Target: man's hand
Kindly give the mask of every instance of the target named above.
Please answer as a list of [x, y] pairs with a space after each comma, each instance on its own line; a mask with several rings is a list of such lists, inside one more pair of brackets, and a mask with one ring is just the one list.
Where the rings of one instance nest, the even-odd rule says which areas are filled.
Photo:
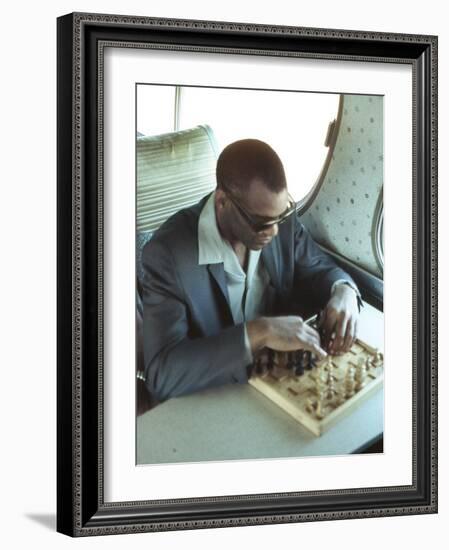
[[330, 354], [337, 355], [349, 351], [357, 335], [357, 324], [359, 315], [356, 292], [349, 286], [345, 284], [339, 284], [335, 289], [330, 299], [321, 315], [319, 324], [322, 332], [323, 340], [323, 346]]
[[285, 316], [283, 317], [266, 317], [247, 322], [247, 331], [253, 353], [265, 346], [277, 351], [293, 351], [302, 349], [310, 351], [315, 354], [321, 359], [328, 355], [321, 346], [319, 333], [313, 328], [306, 324], [300, 316]]

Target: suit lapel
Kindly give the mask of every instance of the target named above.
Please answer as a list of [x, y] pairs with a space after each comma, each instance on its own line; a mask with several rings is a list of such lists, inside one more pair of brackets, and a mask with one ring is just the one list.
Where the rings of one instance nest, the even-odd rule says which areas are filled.
[[208, 264], [207, 268], [209, 272], [216, 282], [225, 300], [227, 305], [228, 313], [232, 319], [232, 314], [230, 306], [230, 302], [225, 275], [224, 268], [222, 263], [216, 263], [214, 264]]
[[278, 239], [274, 238], [262, 251], [262, 256], [264, 263], [264, 265], [270, 277], [272, 285], [276, 288], [281, 288], [280, 271], [279, 259], [280, 257]]
[[[270, 277], [272, 285], [277, 289], [281, 288], [280, 267], [280, 255], [278, 239], [273, 239], [271, 243], [262, 250], [262, 256], [265, 267]], [[232, 313], [223, 264], [221, 263], [216, 263], [214, 264], [209, 264], [207, 268], [210, 274], [215, 281], [219, 288], [227, 306], [227, 312], [231, 320], [233, 318]]]

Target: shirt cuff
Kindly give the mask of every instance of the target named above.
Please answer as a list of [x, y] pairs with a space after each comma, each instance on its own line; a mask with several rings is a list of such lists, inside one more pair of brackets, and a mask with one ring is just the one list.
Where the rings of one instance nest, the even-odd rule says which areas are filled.
[[363, 303], [361, 295], [356, 285], [352, 282], [345, 279], [340, 279], [336, 281], [332, 284], [331, 290], [331, 294], [332, 296], [334, 292], [338, 285], [342, 285], [343, 284], [348, 286], [353, 289], [356, 294], [358, 306], [360, 312], [360, 308], [363, 307]]

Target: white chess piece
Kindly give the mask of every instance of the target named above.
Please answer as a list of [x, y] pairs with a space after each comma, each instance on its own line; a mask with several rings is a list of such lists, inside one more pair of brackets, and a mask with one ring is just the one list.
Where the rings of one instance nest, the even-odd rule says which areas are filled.
[[351, 365], [350, 364], [346, 372], [345, 379], [345, 398], [349, 398], [353, 396], [355, 392], [355, 370], [353, 366]]
[[362, 359], [357, 366], [355, 373], [355, 388], [357, 391], [363, 388], [365, 384], [366, 380], [366, 368], [365, 361]]

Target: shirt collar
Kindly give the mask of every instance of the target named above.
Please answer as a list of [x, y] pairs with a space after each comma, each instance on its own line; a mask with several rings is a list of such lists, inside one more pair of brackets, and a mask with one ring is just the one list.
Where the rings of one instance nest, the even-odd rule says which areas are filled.
[[215, 191], [210, 196], [200, 213], [198, 225], [198, 248], [199, 252], [198, 263], [199, 265], [223, 263], [223, 247], [225, 244], [219, 232], [216, 220], [215, 207]]
[[[236, 255], [230, 244], [222, 238], [218, 228], [215, 210], [215, 192], [213, 192], [204, 206], [200, 214], [198, 225], [198, 251], [199, 249], [198, 264], [201, 265], [223, 263], [226, 272], [239, 277], [246, 276], [239, 263]], [[252, 251], [251, 249], [249, 259], [248, 274], [250, 279], [256, 268], [261, 251]]]

